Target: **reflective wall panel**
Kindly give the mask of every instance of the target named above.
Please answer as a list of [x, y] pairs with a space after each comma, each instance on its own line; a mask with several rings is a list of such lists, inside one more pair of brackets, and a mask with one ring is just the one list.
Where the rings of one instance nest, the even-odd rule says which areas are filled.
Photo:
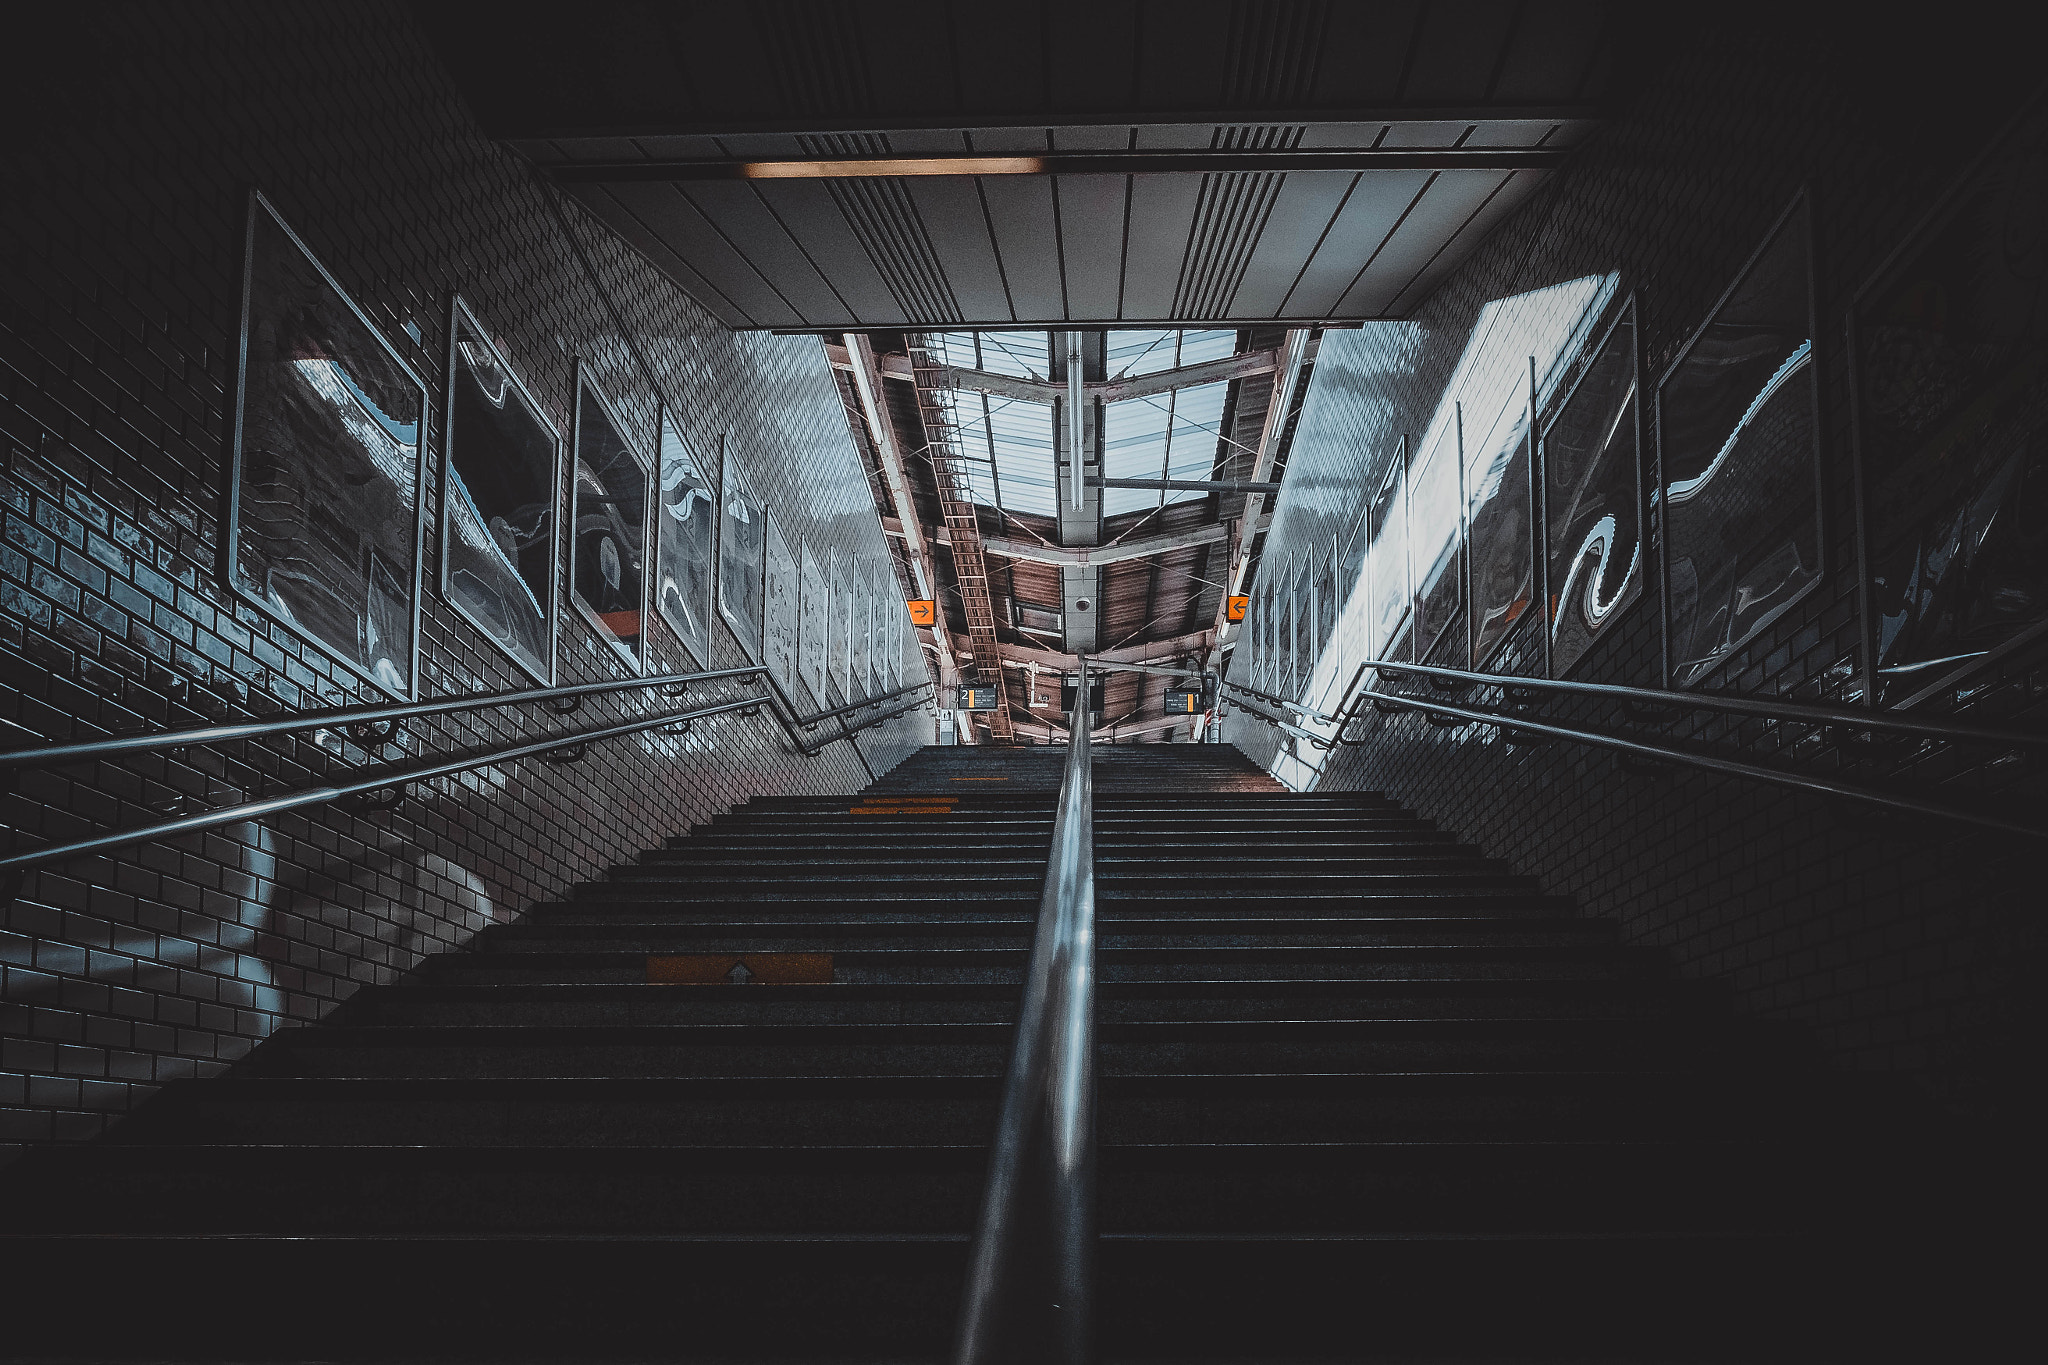
[[1666, 506], [1668, 680], [1679, 687], [1698, 681], [1821, 580], [1815, 372], [1812, 361], [1810, 224], [1804, 196], [1781, 219], [1767, 241], [1662, 381], [1658, 394], [1662, 496]]
[[224, 568], [233, 591], [304, 635], [393, 696], [410, 698], [415, 692], [426, 388], [261, 197], [252, 195], [248, 225], [243, 331]]
[[573, 597], [584, 616], [624, 659], [639, 668], [645, 656], [646, 579], [644, 553], [654, 483], [650, 463], [625, 440], [623, 423], [595, 383], [586, 365], [578, 362], [571, 579]]
[[834, 550], [829, 567], [829, 595], [827, 599], [827, 659], [826, 676], [829, 688], [836, 696], [831, 700], [843, 701], [852, 700], [846, 691], [850, 652], [848, 632], [850, 625], [850, 596], [844, 570]]
[[441, 588], [451, 605], [538, 682], [552, 682], [559, 535], [556, 510], [561, 476], [559, 435], [460, 298], [453, 304], [443, 471]]
[[703, 469], [683, 436], [677, 412], [664, 404], [659, 439], [659, 493], [657, 527], [655, 596], [657, 607], [699, 667], [711, 667], [710, 619], [717, 520], [716, 497], [710, 472]]
[[1454, 625], [1463, 600], [1460, 444], [1459, 422], [1455, 419], [1440, 425], [1437, 434], [1416, 464], [1409, 499], [1411, 562], [1415, 585], [1415, 619], [1414, 644], [1417, 661], [1426, 659], [1440, 638]]
[[798, 677], [797, 659], [800, 618], [800, 589], [797, 560], [772, 517], [765, 517], [763, 597], [764, 629], [764, 663], [771, 676], [792, 699], [796, 698]]
[[1550, 602], [1551, 676], [1564, 677], [1641, 594], [1644, 577], [1641, 526], [1642, 487], [1639, 440], [1636, 327], [1632, 304], [1610, 330], [1601, 348], [1544, 433], [1542, 447], [1546, 574]]
[[720, 522], [717, 592], [721, 612], [751, 660], [762, 661], [764, 630], [763, 582], [766, 536], [766, 509], [747, 489], [729, 449], [725, 454], [721, 493], [723, 511]]
[[1471, 572], [1470, 665], [1477, 670], [1486, 662], [1528, 610], [1534, 598], [1533, 521], [1529, 430], [1530, 396], [1526, 385], [1519, 395], [1511, 391], [1483, 424], [1475, 421], [1469, 438], [1468, 535]]
[[825, 569], [807, 540], [801, 550], [801, 588], [799, 606], [798, 666], [800, 674], [814, 701], [821, 709], [827, 705], [827, 691], [825, 681], [829, 611], [829, 585]]
[[2048, 197], [2048, 106], [2038, 101], [1856, 302], [1853, 325], [1859, 479], [1863, 491], [1877, 699], [1894, 705], [1956, 681], [1992, 654], [2048, 628], [2048, 311], [2048, 241], [2041, 228]]
[[1372, 605], [1368, 613], [1366, 650], [1369, 657], [1395, 658], [1386, 649], [1409, 614], [1412, 597], [1407, 540], [1406, 494], [1406, 444], [1405, 440], [1367, 511], [1365, 525], [1369, 545], [1364, 566]]

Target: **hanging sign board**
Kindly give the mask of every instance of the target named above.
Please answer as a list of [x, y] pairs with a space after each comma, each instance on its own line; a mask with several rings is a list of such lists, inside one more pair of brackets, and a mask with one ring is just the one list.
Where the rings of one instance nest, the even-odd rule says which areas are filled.
[[955, 709], [963, 711], [993, 711], [998, 709], [997, 690], [994, 686], [975, 686], [963, 685], [958, 688]]
[[909, 618], [913, 625], [923, 627], [933, 627], [936, 622], [935, 601], [930, 599], [908, 601]]
[[1168, 715], [1189, 714], [1200, 714], [1205, 710], [1202, 690], [1198, 687], [1187, 687], [1176, 686], [1167, 689], [1164, 694], [1165, 710]]

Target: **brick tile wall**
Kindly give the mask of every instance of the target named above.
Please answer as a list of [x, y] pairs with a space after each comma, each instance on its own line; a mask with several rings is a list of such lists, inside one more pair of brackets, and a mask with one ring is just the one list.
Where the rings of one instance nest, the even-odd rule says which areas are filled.
[[[880, 563], [889, 553], [818, 341], [731, 333], [476, 129], [402, 5], [79, 6], [7, 151], [0, 279], [0, 743], [31, 743], [374, 699], [346, 668], [229, 596], [217, 572], [246, 194], [259, 187], [429, 385], [438, 429], [449, 291], [459, 289], [566, 434], [576, 357], [588, 360], [643, 448], [652, 451], [661, 396], [680, 406], [690, 438], [713, 455], [722, 432], [787, 535]], [[922, 710], [804, 759], [768, 719], [718, 718], [681, 737], [644, 735], [597, 746], [572, 766], [531, 761], [425, 785], [384, 814], [317, 809], [67, 864], [28, 877], [0, 915], [0, 1143], [91, 1137], [169, 1078], [216, 1073], [283, 1022], [316, 1018], [350, 995], [754, 794], [856, 790], [932, 737]], [[17, 844], [70, 837], [288, 790], [364, 764], [645, 713], [646, 699], [622, 694], [559, 723], [532, 708], [424, 721], [376, 752], [305, 738], [21, 773], [0, 794]], [[437, 598], [436, 507], [428, 503], [421, 695], [520, 686], [514, 666]], [[562, 613], [561, 682], [609, 678], [619, 666], [574, 612]], [[689, 667], [672, 636], [655, 630], [655, 667]], [[721, 628], [713, 668], [748, 662]]]
[[[1808, 190], [1816, 218], [1827, 575], [1820, 588], [1703, 682], [1708, 687], [1853, 703], [1859, 649], [1843, 327], [1847, 301], [2021, 101], [2026, 83], [1939, 81], [1909, 120], [1888, 112], [1894, 72], [1864, 69], [1764, 25], [1762, 39], [1691, 32], [1686, 54], [1659, 71], [1635, 104], [1485, 243], [1408, 321], [1326, 333], [1288, 472], [1289, 491], [1262, 553], [1268, 567], [1353, 525], [1404, 432], [1421, 435], [1486, 302], [1613, 271], [1620, 300], [1633, 293], [1645, 339], [1645, 383], [1654, 385], [1797, 191]], [[1372, 717], [1352, 730], [1370, 742], [1321, 758], [1248, 716], [1228, 721], [1230, 739], [1281, 775], [1321, 789], [1382, 789], [1620, 924], [1629, 942], [1663, 946], [1687, 975], [1725, 980], [1743, 1011], [1809, 1023], [1826, 1053], [1845, 1067], [1905, 1071], [1954, 1104], [1991, 1104], [2033, 1016], [2042, 951], [2037, 892], [2021, 880], [2024, 848], [1927, 822], [1892, 822], [1787, 789], [1695, 773], [1653, 778], [1626, 773], [1608, 753], [1573, 747], [1512, 748], [1486, 726], [1437, 727], [1414, 715]], [[2042, 780], [2010, 757], [1929, 745], [1903, 755], [1861, 755], [1805, 728], [1702, 718], [1655, 731], [1795, 768], [1928, 790], [1931, 783], [2038, 804]], [[1659, 685], [1661, 622], [1655, 582], [1576, 674], [1589, 680]], [[1948, 701], [1985, 720], [2044, 715], [2048, 665], [2038, 653], [1978, 680]], [[1539, 642], [1513, 638], [1498, 669], [1541, 672]], [[1615, 724], [1606, 708], [1575, 703], [1547, 708], [1563, 720]], [[1901, 72], [1945, 69], [1893, 54]], [[1246, 679], [1241, 650], [1230, 676]]]

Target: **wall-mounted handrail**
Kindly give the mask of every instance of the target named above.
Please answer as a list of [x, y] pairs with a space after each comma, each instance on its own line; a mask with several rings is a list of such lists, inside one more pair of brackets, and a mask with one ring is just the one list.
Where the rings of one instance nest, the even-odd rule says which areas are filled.
[[958, 1365], [991, 1365], [1006, 1360], [1078, 1365], [1091, 1358], [1095, 1235], [1094, 1026], [1094, 884], [1088, 663], [1082, 656], [1069, 747], [1057, 804], [1050, 856], [968, 1276], [955, 1359]]
[[1482, 673], [1440, 666], [1383, 660], [1361, 662], [1341, 694], [1336, 715], [1315, 711], [1238, 683], [1226, 682], [1226, 686], [1326, 722], [1354, 719], [1361, 700], [1355, 693], [1367, 672], [1376, 671], [1389, 682], [1409, 673], [1467, 685], [1584, 696], [1672, 711], [1707, 711], [1855, 730], [1885, 731], [1948, 742], [1980, 744], [2001, 748], [2048, 748], [2048, 731], [2009, 730], [1944, 720], [1918, 719], [1885, 710], [1844, 710], [1770, 698], [1711, 691], [1688, 691]]
[[[783, 706], [778, 715], [794, 742], [810, 756], [823, 749], [809, 745], [791, 728], [808, 729], [823, 721], [862, 710], [930, 686], [928, 681], [910, 684], [887, 693], [808, 715], [801, 714], [764, 665], [508, 691], [465, 694], [406, 703], [375, 703], [286, 714], [262, 720], [218, 723], [181, 729], [102, 737], [91, 740], [39, 745], [0, 751], [0, 768], [47, 767], [132, 753], [199, 747], [326, 728], [379, 725], [427, 716], [534, 703], [580, 702], [587, 697], [650, 688], [676, 688], [728, 680], [764, 680]], [[846, 737], [844, 733], [831, 736], [826, 745]]]
[[[1498, 727], [1512, 739], [1518, 735], [1536, 735], [1609, 750], [1663, 765], [1678, 765], [1876, 805], [1911, 814], [1964, 823], [2026, 837], [2048, 839], [2048, 829], [1913, 796], [1880, 791], [1823, 777], [1801, 774], [1608, 733], [1574, 728], [1524, 715], [1503, 713], [1464, 706], [1439, 698], [1414, 698], [1367, 688], [1360, 695], [1360, 701]], [[1349, 720], [1331, 738], [1319, 737], [1249, 707], [1250, 713], [1327, 751], [1338, 746], [1361, 747], [1370, 741], [1344, 737]]]
[[9, 873], [53, 862], [210, 829], [488, 767], [586, 744], [764, 705], [762, 698], [748, 697], [718, 704], [569, 733], [446, 760], [386, 768], [342, 783], [326, 784], [280, 795], [72, 841], [0, 856], [0, 873]]

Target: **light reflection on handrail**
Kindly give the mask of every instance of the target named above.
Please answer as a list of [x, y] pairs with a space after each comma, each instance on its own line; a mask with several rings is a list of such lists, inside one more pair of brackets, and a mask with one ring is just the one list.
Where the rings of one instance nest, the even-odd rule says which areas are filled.
[[958, 1365], [992, 1365], [1004, 1359], [1079, 1365], [1092, 1358], [1092, 1302], [1095, 1247], [1094, 1014], [1094, 885], [1088, 665], [1083, 655], [1047, 870], [1021, 1007], [965, 1290], [955, 1359]]
[[1674, 710], [1708, 711], [1856, 730], [1886, 731], [1948, 742], [1981, 744], [2004, 748], [2048, 748], [2048, 732], [1998, 729], [1943, 720], [1922, 720], [1883, 711], [1848, 711], [1768, 698], [1705, 691], [1697, 692], [1472, 672], [1439, 666], [1390, 661], [1361, 662], [1339, 696], [1345, 700], [1335, 714], [1313, 712], [1239, 683], [1225, 682], [1230, 689], [1301, 711], [1327, 724], [1356, 719], [1363, 698], [1355, 694], [1367, 672], [1376, 671], [1391, 681], [1406, 673], [1439, 678], [1466, 685], [1501, 688], [1519, 692], [1547, 692], [1587, 696]]
[[700, 708], [547, 737], [477, 755], [402, 767], [381, 769], [371, 775], [163, 821], [0, 857], [0, 875], [40, 865], [270, 816], [283, 812], [314, 806], [532, 757], [576, 746], [764, 705], [760, 698], [748, 697]]
[[[1500, 728], [1513, 741], [1517, 735], [1536, 735], [1609, 750], [1663, 765], [1679, 765], [1875, 805], [1911, 814], [1974, 825], [2024, 837], [2048, 839], [2047, 829], [1908, 795], [1883, 792], [1827, 778], [1801, 774], [1596, 731], [1578, 729], [1526, 716], [1482, 710], [1435, 698], [1418, 698], [1366, 689], [1359, 696], [1363, 702]], [[1330, 738], [1319, 737], [1249, 707], [1246, 711], [1327, 751], [1339, 746], [1360, 747], [1369, 741], [1344, 737], [1343, 726]]]

